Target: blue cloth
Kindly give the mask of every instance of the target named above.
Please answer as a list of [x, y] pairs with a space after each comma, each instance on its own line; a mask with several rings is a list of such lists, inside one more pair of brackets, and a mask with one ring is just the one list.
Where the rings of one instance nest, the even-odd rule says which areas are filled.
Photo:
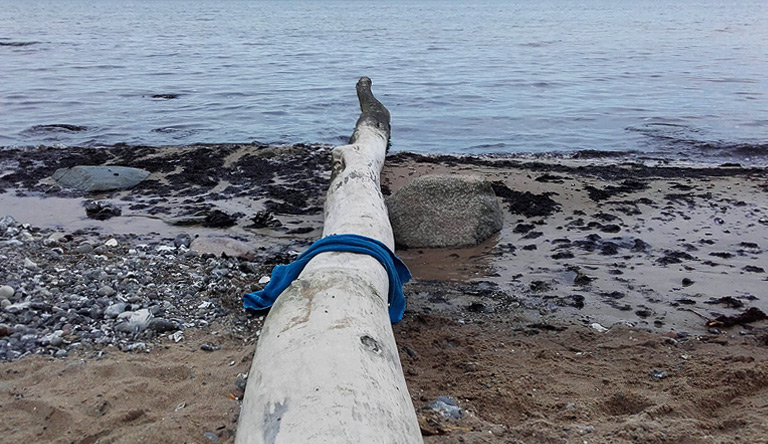
[[389, 279], [389, 292], [388, 296], [390, 321], [394, 323], [401, 321], [405, 308], [405, 298], [401, 286], [410, 279], [411, 275], [406, 265], [384, 244], [374, 239], [363, 236], [351, 234], [341, 234], [328, 236], [320, 239], [314, 243], [292, 263], [287, 265], [277, 265], [272, 272], [271, 279], [263, 290], [245, 294], [243, 298], [245, 308], [260, 310], [271, 307], [277, 298], [299, 275], [308, 262], [316, 255], [325, 252], [349, 252], [369, 255], [377, 259], [386, 269]]

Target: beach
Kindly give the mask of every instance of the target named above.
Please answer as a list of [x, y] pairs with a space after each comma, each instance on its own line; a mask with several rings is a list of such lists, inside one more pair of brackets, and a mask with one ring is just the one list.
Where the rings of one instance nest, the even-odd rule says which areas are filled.
[[[476, 248], [397, 250], [415, 277], [404, 288], [408, 304], [403, 321], [393, 326], [403, 369], [426, 443], [760, 443], [768, 433], [768, 333], [766, 288], [768, 255], [768, 176], [765, 168], [736, 164], [700, 164], [618, 153], [582, 151], [572, 155], [460, 156], [389, 153], [382, 175], [382, 193], [389, 196], [413, 178], [426, 174], [475, 174], [491, 180], [504, 212], [504, 229]], [[118, 145], [93, 148], [4, 148], [0, 152], [0, 218], [10, 215], [0, 236], [0, 285], [13, 289], [0, 313], [0, 403], [5, 421], [0, 426], [0, 442], [122, 443], [137, 442], [232, 442], [251, 359], [266, 313], [243, 311], [240, 296], [260, 288], [274, 265], [289, 262], [322, 234], [324, 196], [330, 175], [329, 145], [273, 145], [253, 143], [155, 147]], [[129, 190], [90, 194], [61, 189], [51, 178], [55, 170], [82, 164], [127, 166], [149, 170], [149, 178]], [[83, 204], [92, 199], [120, 208], [120, 214], [100, 220], [87, 217]], [[120, 314], [148, 312], [155, 323], [139, 331], [121, 329]], [[426, 406], [441, 396], [452, 398], [463, 411], [460, 419], [447, 418]]]

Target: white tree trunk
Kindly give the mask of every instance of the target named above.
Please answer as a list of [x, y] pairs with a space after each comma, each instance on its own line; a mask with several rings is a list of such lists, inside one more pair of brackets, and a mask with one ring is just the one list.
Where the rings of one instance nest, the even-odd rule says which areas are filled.
[[[236, 437], [236, 444], [374, 443], [389, 444], [422, 443], [421, 434], [403, 374], [388, 314], [388, 276], [383, 266], [372, 256], [350, 253], [331, 252], [318, 254], [307, 265], [297, 280], [279, 296], [265, 321], [250, 371]], [[358, 234], [379, 240], [394, 251], [394, 240], [379, 182], [389, 138], [389, 112], [372, 96], [370, 79], [364, 77], [356, 84], [362, 112], [349, 145], [336, 147], [333, 152], [333, 173], [326, 201], [324, 234]]]

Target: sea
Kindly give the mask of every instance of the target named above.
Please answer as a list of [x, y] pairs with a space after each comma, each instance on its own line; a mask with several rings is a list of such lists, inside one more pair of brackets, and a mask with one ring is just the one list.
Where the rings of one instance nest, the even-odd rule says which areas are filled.
[[305, 143], [344, 144], [348, 139], [359, 112], [354, 83], [362, 76], [372, 77], [374, 93], [392, 114], [391, 150], [449, 154], [553, 154], [583, 151], [637, 153], [691, 159], [764, 163], [768, 158], [768, 2], [761, 0], [228, 0], [0, 0], [0, 147], [138, 145], [173, 145], [203, 143]]

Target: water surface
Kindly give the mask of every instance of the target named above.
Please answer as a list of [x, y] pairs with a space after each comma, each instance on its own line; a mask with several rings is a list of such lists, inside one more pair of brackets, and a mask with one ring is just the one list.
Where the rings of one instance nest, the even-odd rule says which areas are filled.
[[634, 1], [624, 0], [411, 1], [171, 0], [4, 0], [0, 15], [0, 146], [30, 145], [177, 144], [204, 142], [321, 142], [337, 144], [347, 139], [358, 113], [354, 84], [362, 74], [374, 79], [374, 92], [393, 114], [392, 149], [447, 153], [565, 152], [584, 149], [718, 155], [745, 158], [768, 156], [768, 3], [751, 0]]

